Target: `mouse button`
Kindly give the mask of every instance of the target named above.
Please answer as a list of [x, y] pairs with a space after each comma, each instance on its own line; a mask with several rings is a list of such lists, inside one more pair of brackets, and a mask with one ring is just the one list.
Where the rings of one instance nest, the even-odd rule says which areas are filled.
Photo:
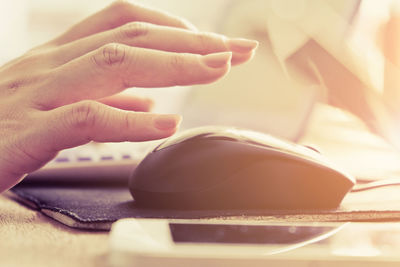
[[288, 153], [294, 154], [303, 157], [307, 157], [319, 161], [323, 160], [320, 154], [314, 149], [309, 148], [292, 142], [288, 140], [286, 140], [264, 133], [248, 130], [236, 130], [238, 138], [243, 141], [252, 144], [266, 147], [284, 151]]
[[153, 150], [153, 152], [157, 151], [169, 146], [186, 141], [186, 140], [196, 138], [200, 138], [211, 135], [223, 135], [230, 129], [229, 127], [221, 126], [202, 126], [204, 127], [199, 127], [190, 129], [177, 133], [171, 137], [167, 139]]
[[160, 144], [157, 147], [156, 146], [152, 152], [156, 152], [163, 149], [177, 144], [180, 143], [196, 138], [200, 138], [203, 136], [208, 135], [206, 134], [202, 134], [194, 136], [190, 134], [186, 133], [184, 135], [180, 135], [176, 137], [172, 137], [166, 140]]
[[237, 141], [239, 140], [232, 137], [220, 135], [212, 133], [203, 133], [205, 134], [201, 134], [194, 136], [186, 136], [179, 139], [169, 140], [166, 141], [158, 145], [153, 151], [154, 152], [158, 151], [170, 146], [176, 145], [176, 144], [185, 142], [189, 141], [193, 141], [203, 139], [211, 140], [230, 141]]

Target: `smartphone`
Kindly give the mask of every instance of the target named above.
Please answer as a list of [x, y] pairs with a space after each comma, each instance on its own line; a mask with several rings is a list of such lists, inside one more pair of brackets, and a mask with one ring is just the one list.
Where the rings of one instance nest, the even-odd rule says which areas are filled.
[[344, 266], [400, 266], [400, 255], [397, 251], [400, 247], [400, 224], [392, 223], [269, 223], [253, 221], [212, 220], [175, 220], [153, 219], [123, 219], [113, 224], [110, 236], [110, 249], [109, 260], [111, 266], [183, 266], [188, 267], [207, 266], [230, 266], [234, 267], [265, 266], [338, 266], [338, 264], [347, 264]]

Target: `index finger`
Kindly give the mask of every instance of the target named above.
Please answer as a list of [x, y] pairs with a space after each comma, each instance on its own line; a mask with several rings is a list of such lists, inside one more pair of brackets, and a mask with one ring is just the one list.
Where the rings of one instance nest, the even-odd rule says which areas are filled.
[[230, 71], [232, 52], [226, 52], [209, 54], [204, 56], [196, 54], [184, 53], [175, 53], [149, 49], [132, 47], [120, 44], [108, 44], [85, 55], [75, 59], [55, 69], [52, 74], [41, 94], [33, 93], [33, 102], [41, 108], [49, 109], [87, 99], [98, 99], [113, 95], [131, 87], [164, 87], [211, 83], [221, 78]]
[[143, 6], [136, 3], [134, 4], [123, 1], [117, 1], [104, 9], [87, 18], [73, 27], [65, 33], [52, 41], [48, 44], [56, 45], [60, 45], [71, 42], [78, 39], [121, 26], [129, 22], [137, 21], [146, 22], [154, 24], [174, 27], [192, 30], [197, 30], [194, 26], [185, 19], [169, 14], [166, 12]]

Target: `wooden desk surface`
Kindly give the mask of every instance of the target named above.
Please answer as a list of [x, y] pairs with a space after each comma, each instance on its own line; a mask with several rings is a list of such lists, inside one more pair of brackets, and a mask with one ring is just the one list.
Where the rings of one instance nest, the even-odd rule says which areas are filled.
[[0, 266], [15, 266], [22, 267], [27, 266], [31, 267], [42, 266], [83, 266], [87, 267], [94, 266], [106, 266], [108, 237], [107, 232], [92, 232], [73, 230], [53, 220], [38, 212], [17, 203], [2, 194], [0, 197]]

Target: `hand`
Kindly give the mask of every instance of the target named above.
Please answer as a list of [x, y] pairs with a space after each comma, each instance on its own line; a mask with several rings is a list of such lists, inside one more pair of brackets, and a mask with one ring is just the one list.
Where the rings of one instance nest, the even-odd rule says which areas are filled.
[[240, 64], [251, 58], [257, 45], [256, 41], [240, 39], [231, 39], [215, 34], [198, 32], [187, 21], [147, 8], [122, 2], [116, 2], [107, 8], [81, 22], [59, 37], [28, 52], [24, 55], [0, 68], [0, 192], [8, 189], [20, 181], [26, 174], [39, 168], [56, 156], [60, 150], [84, 144], [92, 140], [100, 142], [143, 141], [168, 137], [175, 132], [180, 120], [179, 115], [165, 115], [148, 113], [151, 105], [151, 100], [134, 97], [121, 97], [118, 93], [129, 87], [159, 87], [209, 83], [221, 78], [229, 71], [231, 64]]

